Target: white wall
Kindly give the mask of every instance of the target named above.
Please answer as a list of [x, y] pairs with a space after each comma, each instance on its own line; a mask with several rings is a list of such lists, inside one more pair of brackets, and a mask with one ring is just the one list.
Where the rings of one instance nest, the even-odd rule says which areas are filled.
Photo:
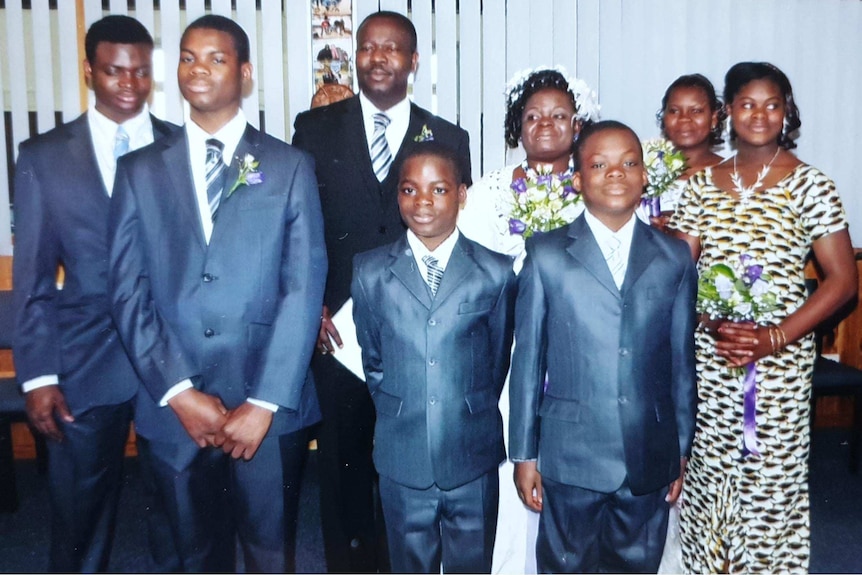
[[[386, 0], [353, 0], [354, 25], [379, 8], [411, 13], [419, 35], [420, 66], [413, 83], [413, 100], [464, 127], [470, 132], [475, 178], [508, 160], [503, 138], [503, 86], [514, 72], [531, 66], [560, 64], [589, 82], [599, 95], [603, 117], [628, 122], [644, 139], [658, 134], [654, 117], [666, 86], [681, 73], [705, 73], [721, 91], [724, 71], [741, 60], [769, 60], [789, 75], [802, 113], [803, 125], [797, 151], [800, 158], [821, 168], [836, 181], [848, 212], [855, 246], [862, 245], [862, 197], [856, 192], [855, 163], [862, 155], [862, 113], [856, 101], [862, 85], [862, 1], [850, 0], [482, 0], [460, 0], [460, 15], [451, 0], [429, 0]], [[32, 10], [21, 10], [21, 0], [6, 0], [6, 10], [0, 10], [0, 108], [12, 112], [12, 139], [15, 146], [29, 135], [27, 110], [37, 111], [38, 132], [53, 127], [53, 110], [61, 110], [64, 122], [79, 114], [77, 69], [83, 56], [77, 55], [74, 1], [60, 0], [57, 11], [48, 10], [48, 0], [31, 0]], [[280, 0], [262, 0], [262, 11], [255, 10], [255, 0], [237, 0], [234, 13], [229, 0], [212, 0], [212, 11], [232, 16], [250, 33], [257, 88], [243, 105], [250, 120], [256, 124], [259, 110], [265, 110], [267, 132], [289, 140], [295, 115], [306, 109], [311, 98], [310, 1], [288, 0], [283, 13]], [[174, 75], [180, 33], [186, 22], [205, 12], [204, 0], [186, 0], [186, 11], [181, 11], [179, 0], [161, 0], [157, 11], [152, 0], [135, 0], [136, 11], [127, 10], [127, 0], [110, 0], [110, 12], [136, 15], [154, 34], [158, 46], [156, 67], [164, 75], [152, 102], [156, 114], [181, 123], [183, 110]], [[0, 155], [0, 254], [11, 254], [5, 156]], [[86, 25], [102, 16], [101, 0], [84, 0]], [[0, 130], [0, 151], [6, 138]]]

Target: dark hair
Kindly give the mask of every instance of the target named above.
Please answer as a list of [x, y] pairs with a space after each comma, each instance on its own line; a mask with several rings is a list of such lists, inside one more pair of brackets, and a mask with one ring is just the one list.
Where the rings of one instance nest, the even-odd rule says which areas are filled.
[[[766, 80], [776, 84], [785, 101], [785, 112], [784, 125], [776, 143], [781, 147], [788, 150], [797, 147], [792, 135], [801, 127], [800, 113], [794, 99], [790, 82], [786, 75], [775, 66], [767, 62], [740, 62], [730, 68], [725, 76], [724, 99], [726, 104], [730, 105], [743, 87], [755, 80]], [[731, 124], [730, 137], [732, 141], [736, 138], [736, 134]]]
[[[508, 99], [504, 126], [506, 143], [509, 148], [517, 148], [522, 128], [522, 116], [528, 100], [536, 93], [545, 89], [556, 89], [566, 94], [570, 100], [574, 111], [579, 112], [574, 96], [564, 75], [557, 70], [547, 69], [534, 72], [527, 77], [518, 88], [514, 88]], [[590, 120], [584, 120], [583, 127], [588, 124]]]
[[594, 123], [592, 123], [581, 130], [576, 145], [576, 165], [581, 166], [581, 153], [588, 140], [595, 135], [605, 131], [614, 130], [621, 130], [629, 132], [638, 144], [638, 150], [642, 159], [643, 154], [639, 138], [635, 131], [627, 125], [615, 120], [604, 120]]
[[241, 26], [232, 20], [223, 16], [214, 14], [208, 14], [200, 17], [187, 26], [182, 36], [181, 43], [191, 29], [203, 29], [214, 30], [225, 33], [231, 36], [240, 63], [242, 64], [250, 62], [250, 54], [249, 39], [246, 33]]
[[429, 140], [413, 144], [409, 149], [401, 166], [399, 174], [399, 181], [403, 176], [404, 166], [411, 158], [423, 156], [428, 156], [438, 158], [446, 162], [452, 171], [458, 184], [466, 184], [461, 165], [461, 159], [455, 151], [449, 146], [433, 140]]
[[409, 35], [410, 43], [410, 53], [416, 53], [418, 43], [416, 30], [411, 20], [403, 14], [393, 11], [381, 10], [367, 16], [362, 22], [357, 30], [356, 37], [358, 39], [367, 23], [376, 19], [387, 19], [393, 22], [399, 28]]
[[95, 61], [98, 43], [105, 42], [116, 44], [143, 44], [153, 49], [154, 44], [153, 38], [144, 26], [137, 20], [128, 16], [120, 15], [109, 15], [93, 23], [88, 30], [85, 37], [85, 57], [92, 65]]
[[703, 91], [708, 101], [711, 113], [717, 113], [717, 122], [715, 127], [711, 129], [709, 136], [709, 145], [714, 146], [723, 143], [722, 133], [724, 122], [727, 117], [727, 112], [717, 95], [713, 84], [703, 74], [696, 73], [681, 76], [672, 82], [668, 87], [662, 99], [661, 108], [655, 116], [663, 133], [665, 129], [664, 122], [665, 111], [672, 93], [678, 88], [697, 88]]

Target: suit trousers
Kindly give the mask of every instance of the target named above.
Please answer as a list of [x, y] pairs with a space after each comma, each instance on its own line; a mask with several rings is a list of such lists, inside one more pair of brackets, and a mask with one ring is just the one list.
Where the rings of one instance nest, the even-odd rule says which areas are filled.
[[665, 500], [668, 488], [637, 496], [631, 494], [627, 479], [620, 488], [610, 493], [602, 493], [556, 482], [542, 477], [543, 504], [536, 547], [538, 571], [544, 573], [655, 573], [660, 563], [666, 537], [669, 505]]
[[299, 488], [308, 449], [308, 431], [265, 437], [251, 461], [235, 460], [215, 447], [203, 448], [188, 468], [178, 471], [159, 458], [159, 443], [139, 438], [139, 451], [145, 488], [148, 498], [148, 527], [152, 570], [158, 572], [233, 572], [237, 570], [235, 552], [238, 535], [246, 572], [294, 572]]
[[499, 475], [496, 467], [478, 478], [454, 489], [444, 490], [434, 485], [426, 489], [416, 489], [399, 484], [384, 476], [380, 476], [380, 492], [386, 523], [392, 571], [396, 573], [440, 573], [441, 565], [444, 573], [490, 573], [497, 522], [497, 512], [499, 497]]
[[63, 435], [62, 442], [47, 440], [49, 489], [52, 508], [50, 558], [49, 570], [53, 572], [102, 572], [107, 571], [113, 536], [120, 490], [125, 446], [132, 416], [132, 401], [113, 405], [95, 407], [78, 415], [72, 423], [56, 420]]
[[316, 353], [311, 364], [315, 379], [323, 420], [316, 428], [319, 464], [321, 521], [327, 568], [329, 572], [368, 573], [389, 571], [382, 511], [379, 507], [377, 476], [372, 457], [375, 411], [367, 386], [331, 356], [322, 356]]

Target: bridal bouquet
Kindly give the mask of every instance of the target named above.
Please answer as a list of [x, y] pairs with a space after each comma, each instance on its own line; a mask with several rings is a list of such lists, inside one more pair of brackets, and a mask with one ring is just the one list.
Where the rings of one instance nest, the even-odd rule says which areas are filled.
[[[773, 289], [771, 276], [763, 272], [763, 266], [756, 263], [750, 255], [743, 254], [735, 267], [724, 264], [716, 264], [701, 274], [698, 282], [697, 311], [708, 314], [711, 319], [723, 318], [732, 321], [752, 321], [762, 324], [773, 320], [771, 312], [777, 308], [777, 299]], [[760, 456], [757, 440], [757, 418], [756, 414], [757, 388], [756, 384], [757, 370], [756, 362], [750, 362], [744, 368], [739, 368], [742, 380], [743, 396], [743, 421], [742, 456]], [[773, 351], [777, 351], [786, 344], [783, 330], [774, 326], [769, 328], [770, 338], [773, 344]], [[773, 338], [780, 331], [780, 337], [777, 341], [781, 344], [778, 349]]]
[[743, 254], [735, 267], [725, 264], [716, 264], [701, 274], [698, 283], [697, 312], [708, 314], [711, 319], [723, 318], [732, 321], [747, 321], [764, 322], [771, 319], [771, 312], [777, 308], [777, 299], [773, 289], [772, 278], [769, 274], [763, 273], [763, 266], [756, 263], [750, 255]]
[[511, 185], [512, 194], [507, 200], [504, 210], [508, 215], [508, 229], [510, 234], [522, 235], [525, 239], [538, 232], [546, 232], [563, 226], [573, 221], [580, 211], [575, 207], [582, 198], [572, 185], [573, 166], [563, 174], [553, 173], [552, 166], [540, 164], [535, 171], [524, 164], [525, 177], [514, 180]]
[[647, 174], [648, 180], [643, 201], [650, 209], [650, 216], [660, 216], [661, 208], [659, 199], [684, 172], [687, 167], [685, 158], [681, 151], [676, 150], [668, 140], [663, 138], [656, 138], [642, 142], [644, 164]]

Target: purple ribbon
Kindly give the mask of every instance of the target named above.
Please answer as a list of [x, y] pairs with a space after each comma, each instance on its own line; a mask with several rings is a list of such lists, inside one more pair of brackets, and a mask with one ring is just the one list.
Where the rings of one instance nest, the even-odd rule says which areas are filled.
[[756, 377], [757, 371], [755, 362], [751, 362], [746, 365], [746, 372], [743, 385], [744, 399], [743, 430], [743, 446], [742, 453], [743, 457], [751, 454], [756, 456], [760, 456], [757, 446], [756, 433], [757, 422], [756, 421]]
[[643, 197], [641, 200], [641, 204], [644, 208], [648, 210], [650, 217], [657, 217], [661, 215], [661, 208], [660, 197]]

